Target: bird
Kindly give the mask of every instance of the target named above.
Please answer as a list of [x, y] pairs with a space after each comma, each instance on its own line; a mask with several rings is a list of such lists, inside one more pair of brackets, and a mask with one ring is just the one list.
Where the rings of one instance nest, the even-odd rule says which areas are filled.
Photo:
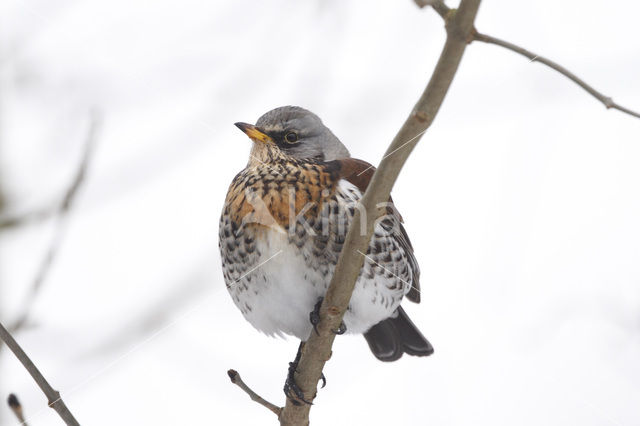
[[[272, 336], [295, 335], [304, 344], [317, 323], [320, 304], [328, 288], [350, 224], [375, 168], [365, 161], [352, 158], [348, 150], [315, 113], [296, 106], [285, 106], [271, 110], [260, 117], [255, 125], [241, 122], [234, 124], [252, 140], [249, 158], [245, 168], [234, 177], [227, 192], [219, 225], [219, 246], [225, 283], [233, 301], [247, 321], [259, 331]], [[401, 305], [403, 298], [420, 303], [419, 267], [401, 216], [390, 199], [384, 215], [378, 218], [370, 243], [347, 310], [338, 333], [363, 334], [374, 357], [385, 362], [396, 361], [404, 355], [427, 356], [433, 353], [433, 347], [407, 315]], [[293, 376], [301, 350], [290, 368], [284, 392], [291, 398], [291, 391], [305, 402], [293, 381]]]

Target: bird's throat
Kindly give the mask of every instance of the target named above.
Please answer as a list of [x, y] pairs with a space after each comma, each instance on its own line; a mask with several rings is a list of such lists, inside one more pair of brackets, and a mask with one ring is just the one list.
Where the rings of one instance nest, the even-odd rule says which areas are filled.
[[268, 143], [258, 141], [254, 141], [251, 150], [247, 167], [255, 167], [259, 165], [280, 163], [287, 160], [289, 157], [285, 154], [276, 146], [272, 143]]

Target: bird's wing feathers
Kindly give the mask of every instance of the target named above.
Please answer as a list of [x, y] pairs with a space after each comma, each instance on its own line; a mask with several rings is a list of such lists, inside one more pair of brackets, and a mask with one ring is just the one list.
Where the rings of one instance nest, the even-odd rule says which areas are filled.
[[[365, 161], [353, 158], [346, 158], [329, 162], [332, 166], [337, 168], [339, 177], [348, 181], [354, 185], [364, 194], [373, 175], [376, 169], [374, 166]], [[419, 280], [420, 270], [414, 252], [412, 245], [404, 227], [402, 217], [396, 208], [393, 208], [392, 214], [398, 219], [400, 233], [398, 236], [398, 242], [407, 255], [407, 259], [412, 273], [411, 289], [406, 296], [409, 300], [419, 304], [420, 300], [420, 289]], [[391, 196], [389, 201], [393, 202]]]
[[338, 167], [339, 177], [348, 181], [354, 185], [363, 193], [364, 193], [375, 171], [375, 167], [365, 161], [353, 158], [346, 158], [344, 159], [336, 160], [334, 161]]

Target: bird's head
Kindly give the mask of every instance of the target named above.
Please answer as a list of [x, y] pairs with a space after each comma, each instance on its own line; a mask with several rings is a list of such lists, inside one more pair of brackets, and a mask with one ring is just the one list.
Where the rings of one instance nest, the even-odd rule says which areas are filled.
[[286, 106], [271, 110], [258, 119], [255, 125], [239, 122], [234, 124], [239, 128], [255, 143], [251, 155], [268, 162], [271, 157], [265, 154], [274, 151], [298, 159], [312, 159], [320, 161], [329, 161], [350, 156], [349, 152], [336, 136], [325, 126], [317, 115], [303, 108], [292, 106]]

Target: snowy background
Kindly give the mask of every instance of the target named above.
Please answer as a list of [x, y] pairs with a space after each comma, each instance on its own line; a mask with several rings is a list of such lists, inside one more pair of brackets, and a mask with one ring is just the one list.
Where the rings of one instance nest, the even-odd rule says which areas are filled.
[[[73, 210], [56, 260], [32, 308], [29, 325], [16, 336], [84, 425], [275, 424], [274, 416], [229, 383], [225, 370], [233, 367], [265, 398], [281, 404], [287, 364], [294, 356], [298, 342], [264, 337], [245, 322], [224, 288], [217, 245], [218, 218], [229, 181], [246, 163], [250, 141], [232, 125], [237, 121], [253, 122], [270, 108], [290, 104], [304, 106], [319, 114], [356, 156], [376, 164], [426, 84], [445, 39], [441, 19], [430, 9], [419, 10], [411, 1], [148, 1], [6, 0], [0, 3], [0, 191], [6, 200], [3, 215], [20, 214], [51, 205], [63, 195], [81, 157], [92, 107], [102, 115], [93, 162]], [[393, 192], [422, 266], [422, 303], [405, 307], [436, 349], [429, 359], [405, 358], [391, 365], [377, 362], [360, 336], [339, 337], [325, 371], [328, 381], [312, 411], [312, 424], [545, 425], [640, 425], [640, 120], [606, 109], [574, 84], [541, 65], [494, 46], [475, 43], [469, 47], [439, 116], [408, 162]], [[479, 30], [521, 45], [556, 60], [623, 105], [640, 110], [640, 39], [638, 29], [639, 4], [629, 0], [607, 8], [600, 1], [524, 2], [486, 0], [476, 20]], [[56, 223], [50, 220], [0, 233], [0, 320], [10, 322], [19, 314], [37, 267], [53, 236]], [[16, 391], [32, 426], [62, 424], [30, 378], [6, 348], [0, 353], [0, 398]], [[18, 424], [2, 402], [0, 425]]]

